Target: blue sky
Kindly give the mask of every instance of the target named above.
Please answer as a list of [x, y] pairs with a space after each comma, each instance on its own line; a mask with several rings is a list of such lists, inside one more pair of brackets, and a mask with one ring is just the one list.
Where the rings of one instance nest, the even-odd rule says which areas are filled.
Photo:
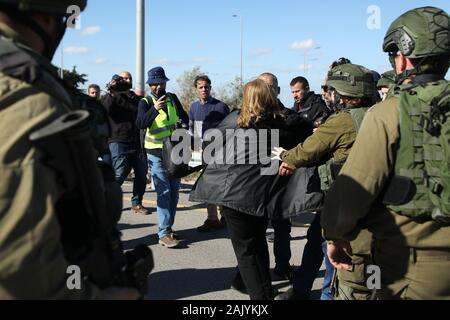
[[[239, 14], [243, 19], [243, 79], [247, 81], [266, 71], [272, 72], [278, 76], [281, 89], [280, 98], [287, 107], [293, 105], [289, 89], [290, 80], [299, 75], [307, 77], [313, 90], [318, 91], [329, 64], [343, 55], [354, 62], [383, 73], [390, 68], [387, 55], [382, 52], [381, 47], [384, 35], [391, 22], [402, 13], [413, 8], [428, 5], [437, 6], [450, 12], [450, 0], [423, 1], [419, 0], [398, 1], [386, 0], [299, 1], [289, 0], [222, 0], [200, 1], [172, 0], [145, 0], [146, 24], [145, 71], [159, 64], [164, 67], [167, 75], [171, 80], [168, 84], [168, 91], [177, 92], [176, 79], [185, 71], [198, 66], [211, 77], [214, 87], [218, 88], [240, 75], [240, 21], [232, 14]], [[69, 69], [76, 65], [79, 72], [88, 74], [89, 83], [98, 83], [103, 89], [113, 74], [127, 69], [135, 76], [136, 65], [135, 60], [136, 0], [90, 0], [87, 9], [81, 16], [81, 28], [77, 30], [69, 29], [53, 61], [56, 65], [61, 66], [61, 48], [64, 48], [63, 61], [64, 68]], [[379, 8], [379, 29], [373, 19], [375, 12]], [[367, 21], [374, 23], [374, 28], [368, 28]]]

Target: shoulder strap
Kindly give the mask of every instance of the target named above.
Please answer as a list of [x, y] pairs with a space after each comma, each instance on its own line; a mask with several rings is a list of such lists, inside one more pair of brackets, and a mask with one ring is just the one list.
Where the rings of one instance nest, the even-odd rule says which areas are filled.
[[353, 120], [357, 131], [358, 132], [360, 128], [364, 117], [366, 112], [369, 109], [366, 107], [361, 107], [357, 108], [353, 108], [348, 110], [347, 112], [349, 112], [352, 117]]
[[153, 106], [154, 105], [153, 100], [151, 97], [147, 96], [141, 99], [144, 100], [149, 107]]

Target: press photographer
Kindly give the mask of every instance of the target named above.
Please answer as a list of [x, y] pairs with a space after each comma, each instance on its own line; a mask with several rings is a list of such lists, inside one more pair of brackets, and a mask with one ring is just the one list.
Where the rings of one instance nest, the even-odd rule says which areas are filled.
[[125, 71], [113, 76], [111, 81], [106, 85], [108, 93], [102, 97], [102, 103], [107, 110], [109, 121], [111, 128], [111, 136], [109, 140], [109, 147], [111, 154], [113, 167], [115, 171], [115, 178], [121, 186], [133, 168], [135, 176], [133, 184], [132, 211], [137, 214], [149, 214], [148, 210], [142, 206], [142, 199], [145, 192], [147, 165], [146, 158], [141, 147], [139, 131], [135, 124], [137, 113], [137, 107], [141, 98], [132, 91], [132, 78], [129, 72]]

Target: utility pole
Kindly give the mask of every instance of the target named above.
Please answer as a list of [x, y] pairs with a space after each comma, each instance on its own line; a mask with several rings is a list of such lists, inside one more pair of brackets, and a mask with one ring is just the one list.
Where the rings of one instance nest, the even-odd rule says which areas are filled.
[[63, 72], [64, 68], [63, 70], [63, 61], [64, 63], [63, 58], [64, 60], [63, 56], [64, 50], [63, 44], [63, 40], [62, 39], [60, 44], [61, 52], [61, 63], [60, 74], [60, 78], [63, 79], [63, 74], [64, 76]]
[[234, 14], [233, 13], [232, 17], [239, 17], [240, 19], [240, 75], [241, 89], [243, 86], [243, 19], [242, 15]]
[[136, 0], [136, 86], [135, 90], [137, 95], [144, 96], [145, 94], [144, 70], [145, 64], [145, 5], [144, 0]]

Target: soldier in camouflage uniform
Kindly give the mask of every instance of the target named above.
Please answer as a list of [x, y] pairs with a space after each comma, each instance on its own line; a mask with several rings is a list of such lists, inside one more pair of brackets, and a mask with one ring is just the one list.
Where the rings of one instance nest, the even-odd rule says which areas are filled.
[[[71, 291], [66, 284], [69, 257], [75, 261], [80, 257], [86, 257], [87, 251], [69, 251], [69, 247], [75, 248], [83, 240], [61, 243], [73, 235], [82, 237], [91, 233], [86, 225], [78, 228], [78, 223], [85, 213], [77, 209], [72, 231], [63, 231], [61, 224], [72, 215], [70, 207], [81, 198], [75, 198], [73, 190], [82, 191], [75, 173], [76, 169], [71, 167], [70, 158], [64, 163], [57, 157], [64, 157], [65, 145], [62, 135], [55, 134], [55, 144], [42, 148], [38, 141], [44, 136], [52, 134], [41, 130], [59, 118], [78, 108], [80, 97], [71, 94], [69, 89], [58, 77], [56, 68], [49, 63], [65, 32], [68, 6], [75, 5], [84, 10], [87, 0], [13, 0], [0, 0], [0, 125], [2, 129], [0, 133], [0, 175], [2, 179], [0, 186], [0, 299], [45, 299], [138, 298], [138, 293], [134, 289], [111, 287], [101, 290], [89, 281], [81, 280], [81, 289]], [[93, 142], [91, 138], [99, 133], [91, 130], [82, 146], [89, 154], [78, 155], [82, 162], [95, 169], [89, 174], [102, 189], [106, 186], [95, 163], [97, 154], [93, 148], [100, 146], [99, 140]], [[121, 207], [121, 196], [120, 191], [114, 198], [116, 206]], [[85, 111], [79, 111], [71, 117], [90, 115]], [[61, 127], [69, 124], [74, 119], [67, 117]], [[90, 120], [97, 121], [96, 116], [91, 115]], [[101, 189], [96, 193], [101, 197]]]
[[389, 53], [390, 60], [399, 80], [387, 99], [371, 108], [367, 113], [350, 154], [326, 198], [322, 218], [322, 225], [328, 244], [328, 253], [330, 260], [337, 269], [346, 269], [353, 265], [348, 256], [354, 249], [351, 242], [365, 226], [373, 233], [373, 260], [381, 268], [381, 274], [373, 274], [380, 279], [379, 298], [384, 299], [450, 299], [450, 295], [449, 158], [449, 83], [444, 78], [449, 67], [450, 49], [450, 17], [442, 8], [422, 7], [404, 13], [391, 24], [384, 39], [383, 50]]
[[[354, 142], [362, 120], [367, 110], [371, 106], [373, 96], [376, 91], [375, 82], [371, 71], [361, 66], [353, 64], [344, 64], [334, 67], [328, 74], [326, 84], [333, 100], [338, 107], [339, 111], [332, 115], [303, 143], [288, 151], [279, 150], [282, 163], [279, 170], [280, 175], [289, 175], [298, 167], [324, 164], [319, 169], [323, 191], [328, 189], [333, 180], [331, 167], [340, 166], [347, 157]], [[364, 229], [354, 242], [355, 250], [352, 259], [354, 263], [354, 269], [346, 271], [340, 271], [338, 275], [339, 283], [335, 292], [335, 297], [339, 299], [368, 299], [372, 294], [365, 286], [364, 268], [370, 257], [370, 233]], [[296, 287], [295, 276], [302, 277], [300, 268], [294, 275], [294, 294]], [[279, 299], [289, 298], [280, 295]]]
[[395, 72], [393, 69], [382, 74], [380, 79], [378, 80], [377, 85], [377, 89], [381, 91], [382, 95], [382, 100], [384, 101], [387, 97], [388, 92], [391, 86], [392, 87], [395, 83]]

